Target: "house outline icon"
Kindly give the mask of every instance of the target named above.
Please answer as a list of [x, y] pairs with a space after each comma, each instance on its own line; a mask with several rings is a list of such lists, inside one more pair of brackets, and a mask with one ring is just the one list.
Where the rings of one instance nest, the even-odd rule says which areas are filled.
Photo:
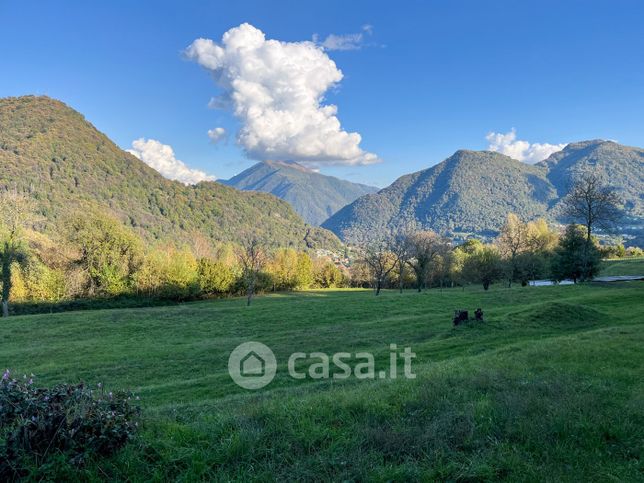
[[270, 383], [275, 377], [277, 368], [277, 362], [273, 351], [267, 346], [259, 342], [252, 341], [243, 343], [237, 346], [231, 353], [228, 360], [228, 368], [229, 374], [235, 383], [239, 386], [245, 389], [256, 390], [264, 387]]
[[243, 357], [240, 361], [240, 372], [241, 376], [246, 377], [263, 377], [266, 372], [266, 360], [255, 351], [251, 351]]

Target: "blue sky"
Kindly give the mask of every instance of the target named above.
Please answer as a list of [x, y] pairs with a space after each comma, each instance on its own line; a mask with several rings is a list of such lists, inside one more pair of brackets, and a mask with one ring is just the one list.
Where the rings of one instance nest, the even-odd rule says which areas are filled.
[[[112, 1], [108, 2], [0, 0], [0, 97], [41, 93], [66, 101], [123, 148], [131, 148], [134, 140], [143, 138], [171, 146], [175, 156], [191, 167], [223, 179], [255, 163], [236, 142], [236, 133], [249, 122], [227, 109], [209, 109], [208, 101], [225, 90], [203, 66], [203, 57], [188, 60], [182, 52], [198, 38], [208, 38], [220, 44], [223, 33], [247, 21], [268, 38], [288, 42], [310, 41], [315, 33], [321, 44], [329, 35], [363, 34], [358, 50], [319, 50], [341, 69], [344, 78], [324, 92], [324, 104], [336, 104], [341, 130], [361, 135], [360, 150], [377, 155], [381, 162], [367, 165], [337, 165], [324, 160], [316, 164], [322, 172], [384, 187], [402, 174], [429, 167], [461, 148], [486, 150], [488, 132], [507, 133], [516, 128], [516, 138], [531, 144], [519, 145], [506, 136], [497, 138], [498, 148], [535, 162], [545, 143], [554, 145], [594, 138], [614, 139], [624, 144], [644, 146], [644, 3], [633, 1], [448, 2], [302, 1], [150, 2]], [[220, 126], [227, 132], [227, 138], [213, 145], [206, 132]]]

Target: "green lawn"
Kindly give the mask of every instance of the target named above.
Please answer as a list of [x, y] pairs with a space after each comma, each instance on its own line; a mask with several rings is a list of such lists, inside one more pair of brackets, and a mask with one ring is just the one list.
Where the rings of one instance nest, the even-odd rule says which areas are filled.
[[640, 257], [636, 258], [632, 258], [608, 260], [602, 261], [602, 269], [600, 275], [605, 276], [632, 275], [644, 275], [644, 257]]
[[[141, 436], [113, 459], [92, 464], [74, 476], [68, 467], [49, 468], [48, 478], [129, 479], [134, 481], [199, 480], [407, 480], [642, 481], [643, 472], [644, 383], [644, 284], [637, 282], [603, 286], [532, 287], [430, 291], [422, 294], [387, 292], [376, 298], [371, 291], [327, 291], [261, 296], [248, 309], [240, 299], [202, 302], [169, 307], [78, 312], [10, 318], [0, 326], [0, 366], [36, 374], [38, 384], [83, 380], [112, 388], [123, 387], [135, 390], [143, 400], [145, 423]], [[417, 379], [324, 381], [291, 379], [286, 372], [286, 361], [291, 352], [373, 352], [378, 370], [388, 368], [389, 343], [411, 347], [417, 356], [412, 365]], [[260, 341], [272, 347], [278, 362], [278, 375], [271, 385], [254, 393], [235, 386], [227, 372], [228, 355], [239, 342]], [[484, 309], [487, 322], [452, 328], [453, 309]]]

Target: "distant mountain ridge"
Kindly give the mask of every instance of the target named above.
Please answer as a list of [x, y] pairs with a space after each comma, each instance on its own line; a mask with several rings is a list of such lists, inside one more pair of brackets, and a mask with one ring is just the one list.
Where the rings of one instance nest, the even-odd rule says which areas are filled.
[[626, 212], [637, 235], [644, 226], [644, 150], [620, 145], [615, 142], [597, 140], [573, 143], [536, 165], [529, 165], [496, 152], [461, 150], [440, 163], [425, 170], [403, 176], [376, 194], [363, 196], [328, 219], [322, 226], [349, 240], [353, 232], [380, 229], [412, 221], [424, 228], [458, 237], [471, 235], [494, 236], [502, 225], [508, 212], [514, 212], [525, 220], [544, 217], [554, 220], [559, 219], [560, 202], [574, 178], [586, 170], [592, 170], [602, 176], [624, 199]]
[[547, 169], [547, 178], [555, 188], [559, 197], [565, 196], [573, 179], [586, 170], [592, 170], [601, 174], [607, 184], [613, 186], [624, 200], [627, 214], [632, 217], [644, 218], [644, 149], [621, 145], [613, 141], [592, 140], [569, 144], [564, 150], [555, 153], [545, 160], [537, 164]]
[[256, 164], [228, 180], [220, 180], [221, 183], [246, 191], [257, 191], [270, 193], [290, 203], [294, 209], [304, 220], [313, 225], [319, 225], [340, 209], [363, 195], [376, 192], [378, 188], [356, 183], [319, 173], [292, 161], [264, 161]]
[[[593, 170], [614, 186], [625, 202], [627, 234], [639, 237], [638, 245], [644, 245], [644, 149], [597, 140], [573, 143], [536, 165], [528, 165], [498, 153], [461, 150], [435, 166], [401, 177], [388, 187], [381, 190], [322, 175], [292, 162], [264, 162], [256, 165], [225, 183], [242, 186], [244, 190], [269, 191], [284, 199], [262, 192], [243, 192], [218, 182], [204, 182], [191, 186], [168, 180], [134, 156], [122, 150], [78, 113], [61, 102], [45, 97], [0, 98], [0, 189], [15, 189], [30, 194], [36, 201], [43, 231], [56, 232], [60, 221], [71, 212], [89, 204], [97, 204], [108, 209], [150, 241], [168, 239], [182, 243], [189, 242], [197, 232], [214, 241], [236, 241], [244, 232], [251, 231], [280, 245], [315, 248], [339, 247], [339, 241], [331, 232], [305, 223], [286, 200], [291, 197], [298, 210], [317, 222], [329, 212], [340, 209], [321, 225], [344, 238], [354, 230], [374, 230], [412, 220], [420, 226], [457, 237], [473, 235], [494, 236], [510, 211], [526, 220], [542, 216], [558, 220], [561, 199], [573, 179], [585, 170]], [[354, 196], [358, 199], [343, 207], [345, 200]]]
[[37, 210], [44, 220], [41, 230], [52, 234], [60, 230], [60, 222], [71, 212], [93, 203], [109, 210], [149, 241], [170, 240], [180, 243], [190, 243], [196, 232], [213, 241], [239, 241], [246, 231], [279, 245], [306, 248], [339, 248], [339, 240], [330, 232], [307, 224], [296, 214], [288, 203], [270, 194], [243, 192], [215, 182], [204, 182], [191, 186], [167, 179], [134, 156], [122, 150], [77, 112], [61, 102], [47, 97], [25, 96], [0, 99], [0, 189], [14, 189], [29, 194], [36, 200]]

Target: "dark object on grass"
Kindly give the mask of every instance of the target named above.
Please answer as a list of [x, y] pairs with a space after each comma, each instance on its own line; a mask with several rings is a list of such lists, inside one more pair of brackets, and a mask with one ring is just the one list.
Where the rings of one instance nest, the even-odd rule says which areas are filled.
[[[454, 314], [453, 323], [454, 326], [457, 326], [464, 322], [469, 322], [469, 314], [467, 310], [455, 310]], [[477, 308], [474, 314], [475, 319], [473, 320], [483, 322], [484, 320], [484, 316], [483, 312], [481, 308]]]
[[467, 322], [469, 319], [469, 315], [467, 310], [455, 310], [454, 314], [453, 325], [456, 326], [463, 322]]

